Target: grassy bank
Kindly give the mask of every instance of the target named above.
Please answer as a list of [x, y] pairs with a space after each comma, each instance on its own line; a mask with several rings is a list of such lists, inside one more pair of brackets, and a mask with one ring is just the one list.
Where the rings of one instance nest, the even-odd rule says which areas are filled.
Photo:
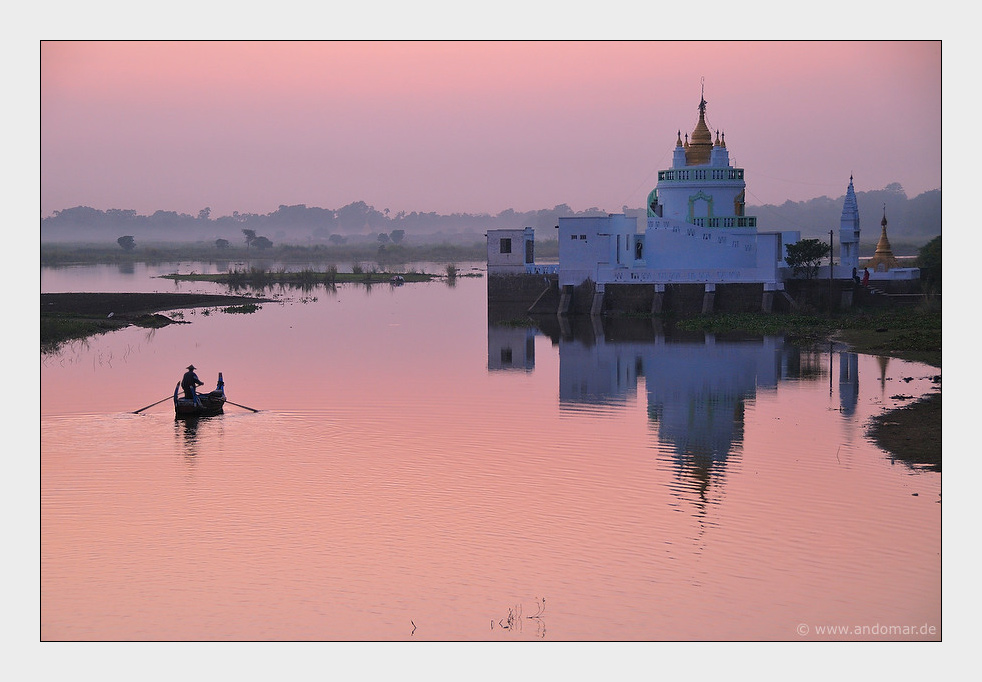
[[874, 417], [869, 424], [867, 434], [881, 447], [908, 464], [940, 472], [942, 461], [942, 397], [940, 393], [933, 393], [910, 405]]
[[896, 357], [941, 367], [941, 346], [942, 320], [940, 306], [922, 305], [883, 310], [865, 311], [857, 310], [831, 315], [769, 314], [761, 313], [717, 314], [680, 320], [675, 325], [681, 329], [719, 333], [739, 331], [758, 334], [785, 334], [791, 341], [803, 343], [833, 340], [845, 343], [858, 352]]
[[259, 308], [257, 304], [269, 300], [250, 297], [221, 295], [164, 293], [41, 293], [40, 328], [40, 342], [42, 353], [55, 352], [65, 343], [113, 331], [130, 326], [157, 328], [177, 322], [159, 313], [160, 311], [202, 307], [217, 307], [228, 306], [224, 310], [231, 313], [251, 312]]
[[233, 269], [223, 273], [205, 274], [169, 274], [161, 277], [178, 281], [210, 282], [224, 284], [234, 288], [239, 287], [262, 288], [275, 285], [282, 285], [306, 288], [322, 285], [331, 286], [344, 283], [376, 284], [397, 281], [401, 283], [427, 282], [439, 279], [453, 279], [457, 277], [473, 277], [481, 275], [474, 273], [461, 274], [455, 264], [448, 264], [444, 274], [432, 274], [414, 270], [404, 271], [389, 271], [376, 268], [364, 268], [358, 265], [352, 266], [352, 272], [340, 272], [335, 265], [322, 270], [307, 268], [292, 272], [282, 268], [276, 270], [264, 268]]

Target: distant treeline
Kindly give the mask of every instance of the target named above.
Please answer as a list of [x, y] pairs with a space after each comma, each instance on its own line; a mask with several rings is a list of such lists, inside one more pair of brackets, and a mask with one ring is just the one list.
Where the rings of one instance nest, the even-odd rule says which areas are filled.
[[[609, 211], [595, 207], [576, 212], [564, 203], [553, 208], [523, 212], [507, 209], [495, 215], [458, 213], [448, 214], [379, 210], [361, 200], [334, 210], [303, 205], [282, 206], [267, 214], [233, 212], [230, 216], [211, 217], [211, 208], [204, 208], [195, 215], [159, 210], [148, 216], [126, 209], [100, 210], [84, 206], [60, 210], [41, 221], [41, 241], [115, 241], [124, 234], [135, 237], [137, 243], [149, 241], [197, 242], [224, 239], [234, 242], [242, 241], [244, 229], [278, 243], [304, 244], [373, 241], [380, 234], [403, 234], [407, 241], [471, 241], [490, 229], [534, 227], [540, 240], [551, 238], [560, 217], [605, 216]], [[876, 245], [885, 204], [891, 243], [923, 244], [941, 233], [941, 191], [936, 189], [909, 200], [900, 185], [895, 183], [882, 190], [857, 193], [864, 241]], [[836, 198], [823, 197], [801, 202], [786, 202], [780, 205], [748, 206], [747, 213], [758, 217], [758, 228], [765, 231], [800, 230], [803, 237], [828, 237], [829, 230], [838, 231], [844, 195]], [[646, 209], [623, 206], [618, 212], [637, 217], [641, 226], [646, 218]]]
[[[885, 206], [888, 234], [891, 244], [909, 244], [922, 245], [941, 234], [942, 207], [941, 190], [932, 190], [909, 199], [900, 184], [892, 183], [882, 190], [856, 192], [862, 233], [861, 244], [874, 246], [879, 239]], [[817, 238], [828, 239], [829, 230], [833, 230], [837, 241], [844, 198], [844, 194], [836, 198], [822, 197], [800, 202], [786, 202], [780, 205], [748, 206], [747, 212], [758, 217], [758, 229], [764, 231], [799, 230], [804, 238]]]
[[566, 204], [551, 209], [523, 212], [508, 209], [496, 215], [456, 213], [450, 214], [381, 211], [360, 200], [335, 210], [303, 205], [281, 206], [271, 213], [261, 214], [233, 212], [231, 216], [212, 217], [210, 208], [203, 209], [196, 215], [159, 210], [150, 215], [138, 215], [135, 210], [111, 209], [105, 211], [83, 206], [58, 211], [41, 221], [42, 241], [116, 240], [121, 235], [132, 235], [138, 241], [206, 241], [218, 238], [240, 241], [244, 229], [277, 241], [297, 243], [330, 242], [332, 236], [343, 235], [357, 241], [358, 235], [374, 240], [379, 233], [412, 235], [479, 235], [489, 229], [524, 227], [547, 229], [555, 226], [560, 216], [602, 216], [608, 212], [595, 208], [575, 212]]

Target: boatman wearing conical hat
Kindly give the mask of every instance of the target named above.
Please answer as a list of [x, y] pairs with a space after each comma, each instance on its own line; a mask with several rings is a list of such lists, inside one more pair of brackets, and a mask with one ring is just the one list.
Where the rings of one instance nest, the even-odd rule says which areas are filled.
[[197, 369], [192, 365], [187, 366], [187, 371], [184, 375], [181, 382], [181, 386], [184, 391], [184, 398], [197, 402], [196, 393], [196, 387], [204, 384], [196, 375], [194, 370]]

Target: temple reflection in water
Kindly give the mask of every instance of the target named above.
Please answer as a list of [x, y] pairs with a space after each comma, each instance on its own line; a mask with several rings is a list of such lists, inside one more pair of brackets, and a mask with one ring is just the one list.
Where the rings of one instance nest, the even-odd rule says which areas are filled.
[[708, 503], [710, 488], [722, 478], [728, 457], [742, 450], [745, 406], [763, 391], [775, 391], [780, 381], [827, 380], [831, 389], [830, 363], [838, 362], [838, 408], [846, 417], [854, 414], [858, 398], [858, 357], [856, 353], [808, 350], [786, 343], [782, 336], [725, 335], [667, 330], [651, 319], [562, 318], [542, 315], [529, 327], [488, 324], [488, 371], [518, 370], [532, 373], [535, 366], [535, 336], [547, 336], [559, 353], [559, 408], [573, 410], [581, 406], [624, 406], [638, 398], [639, 386], [647, 395], [647, 413], [662, 452], [671, 452], [679, 485], [695, 493], [697, 506]]

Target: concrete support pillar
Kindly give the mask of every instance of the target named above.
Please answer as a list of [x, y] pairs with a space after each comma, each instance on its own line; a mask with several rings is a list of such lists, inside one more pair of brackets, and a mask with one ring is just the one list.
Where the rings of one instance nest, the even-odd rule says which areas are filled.
[[769, 313], [773, 311], [773, 308], [775, 296], [779, 289], [783, 289], [783, 285], [776, 282], [763, 282], [763, 293], [761, 310], [765, 313]]
[[715, 284], [711, 284], [707, 283], [705, 286], [705, 290], [703, 302], [702, 313], [705, 314], [709, 314], [713, 312], [714, 308]]
[[562, 287], [559, 305], [557, 313], [560, 316], [564, 316], [568, 314], [572, 301], [573, 289], [573, 285], [566, 285]]

